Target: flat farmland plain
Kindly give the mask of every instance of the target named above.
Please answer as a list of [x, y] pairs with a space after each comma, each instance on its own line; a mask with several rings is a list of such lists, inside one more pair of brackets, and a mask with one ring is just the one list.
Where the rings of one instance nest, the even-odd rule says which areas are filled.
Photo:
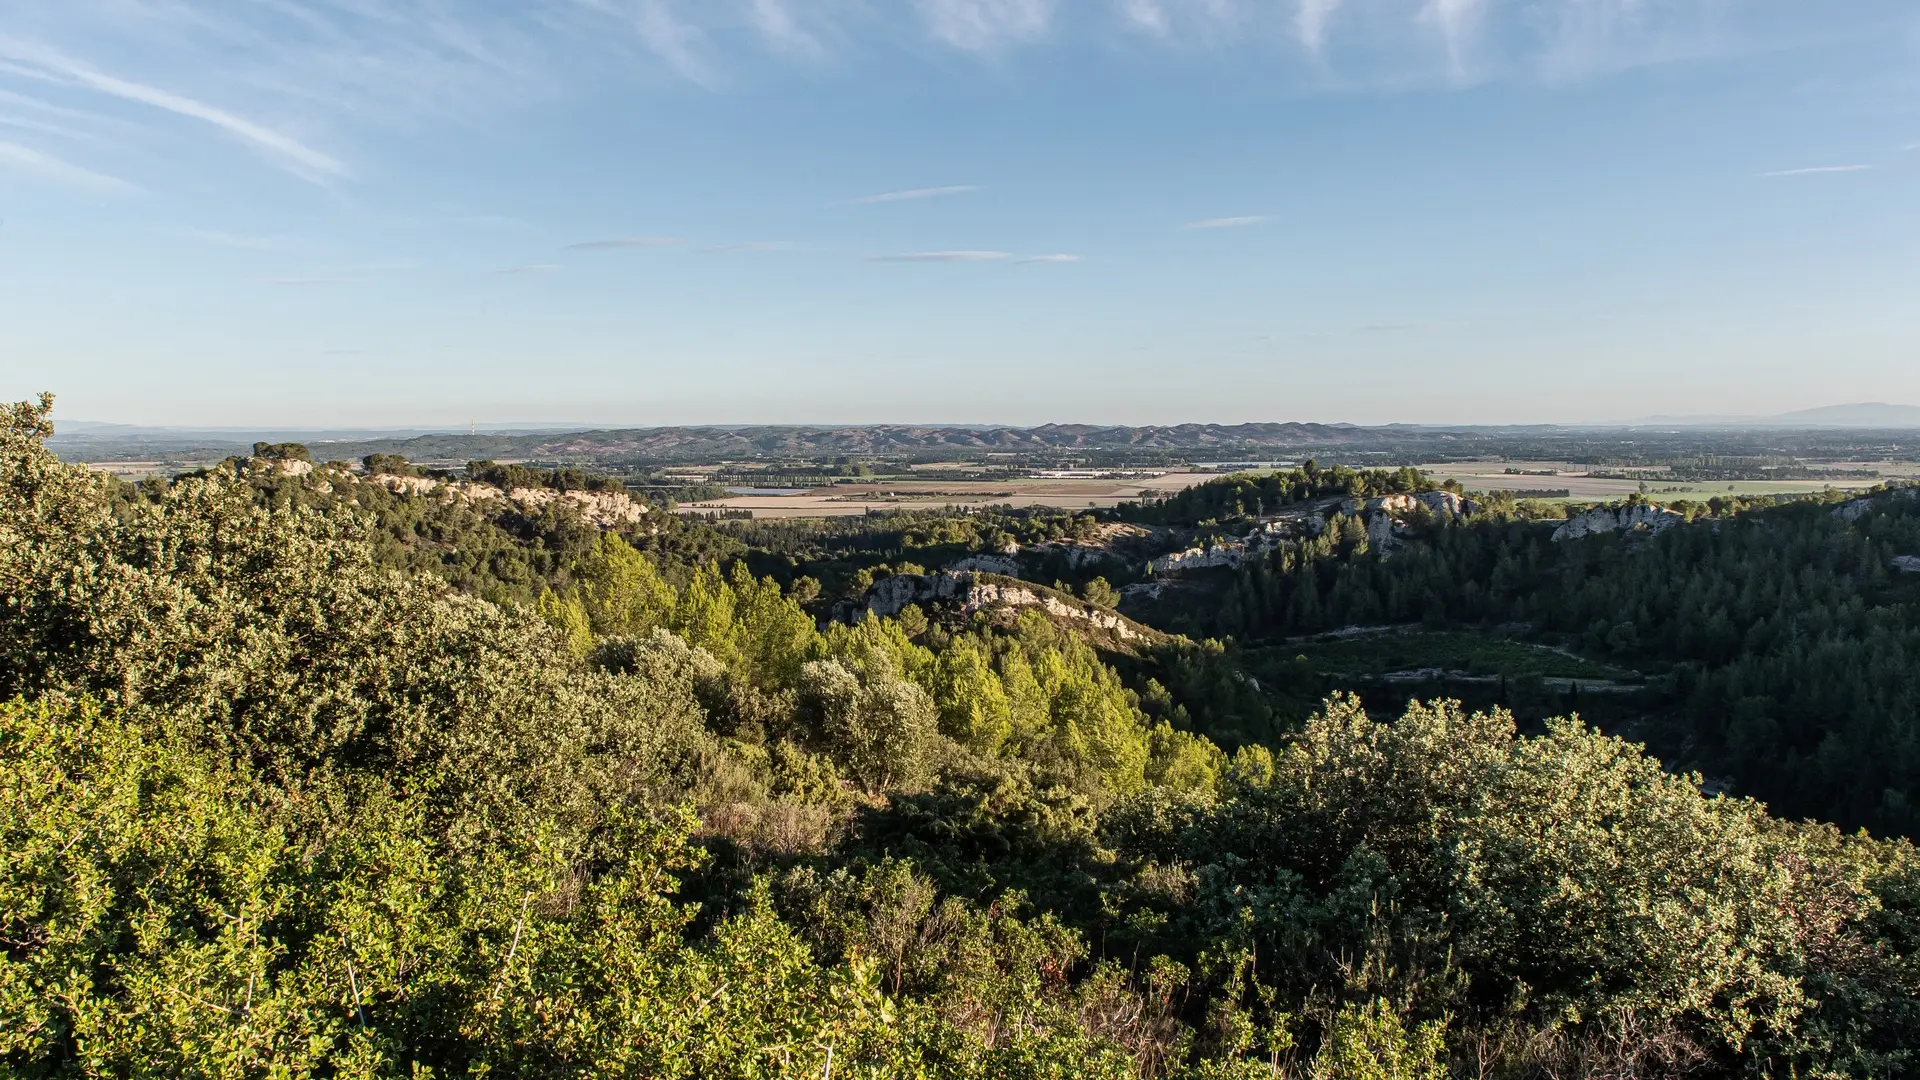
[[1072, 510], [1110, 507], [1149, 495], [1162, 496], [1220, 476], [1215, 472], [1169, 472], [1162, 475], [1119, 478], [1032, 478], [973, 480], [923, 479], [833, 484], [794, 494], [752, 494], [680, 505], [683, 512], [749, 511], [757, 518], [853, 516], [876, 510], [925, 509], [992, 506], [1045, 507]]
[[1566, 489], [1566, 500], [1582, 502], [1617, 500], [1640, 491], [1643, 481], [1650, 501], [1703, 500], [1729, 494], [1745, 496], [1803, 494], [1827, 489], [1846, 490], [1870, 488], [1893, 478], [1920, 475], [1920, 462], [1881, 462], [1835, 463], [1830, 468], [1851, 471], [1871, 470], [1881, 473], [1880, 478], [1853, 477], [1795, 480], [1692, 481], [1671, 479], [1658, 468], [1635, 470], [1645, 476], [1628, 479], [1590, 476], [1588, 466], [1563, 462], [1498, 462], [1459, 462], [1416, 466], [1441, 480], [1454, 479], [1469, 491], [1495, 492]]

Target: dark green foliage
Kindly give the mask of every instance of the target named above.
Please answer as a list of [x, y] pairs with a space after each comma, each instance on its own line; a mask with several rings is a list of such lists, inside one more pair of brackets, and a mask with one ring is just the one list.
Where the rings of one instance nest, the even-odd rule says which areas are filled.
[[277, 443], [257, 442], [252, 445], [252, 456], [267, 461], [295, 461], [311, 463], [312, 459], [308, 446], [298, 443]]
[[492, 461], [473, 461], [468, 464], [466, 470], [468, 477], [477, 482], [489, 484], [509, 492], [520, 489], [560, 491], [623, 492], [626, 488], [617, 478], [575, 467], [541, 469], [513, 464], [499, 464]]
[[1615, 534], [1556, 544], [1547, 525], [1494, 516], [1462, 528], [1434, 529], [1382, 561], [1376, 554], [1320, 539], [1291, 543], [1234, 576], [1222, 602], [1189, 613], [1206, 632], [1261, 638], [1305, 634], [1353, 624], [1516, 625], [1556, 636], [1597, 659], [1650, 671], [1661, 717], [1645, 734], [1793, 817], [1813, 816], [1900, 836], [1920, 832], [1920, 607], [1920, 577], [1892, 569], [1893, 556], [1920, 552], [1920, 500], [1890, 497], [1856, 522], [1835, 517], [1832, 503], [1808, 499], [1736, 514], [1730, 506], [1652, 538]]
[[1357, 470], [1338, 465], [1326, 470], [1309, 460], [1302, 468], [1262, 474], [1237, 474], [1185, 489], [1168, 498], [1140, 506], [1122, 507], [1122, 514], [1133, 520], [1165, 525], [1194, 526], [1262, 517], [1299, 503], [1326, 497], [1372, 498], [1383, 495], [1431, 490], [1435, 485], [1415, 469]]
[[[1911, 847], [1780, 822], [1569, 719], [1522, 738], [1509, 717], [1435, 702], [1382, 724], [1344, 697], [1286, 733], [1230, 643], [1172, 643], [1123, 674], [1039, 612], [962, 626], [889, 618], [820, 627], [787, 590], [699, 528], [606, 532], [564, 512], [515, 532], [507, 509], [304, 470], [237, 464], [135, 491], [50, 458], [45, 403], [10, 407], [0, 430], [0, 962], [0, 1073], [8, 1076], [1234, 1078], [1905, 1075], [1915, 1069], [1920, 883]], [[463, 581], [433, 537], [494, 553]], [[1327, 578], [1396, 571], [1327, 549]], [[1663, 642], [1658, 621], [1637, 621], [1621, 662]], [[1608, 568], [1660, 565], [1596, 545], [1578, 557]]]

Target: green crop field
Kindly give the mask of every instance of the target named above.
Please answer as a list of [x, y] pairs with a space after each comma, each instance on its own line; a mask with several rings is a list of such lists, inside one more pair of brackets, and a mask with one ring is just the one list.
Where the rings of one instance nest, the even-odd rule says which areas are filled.
[[1329, 637], [1291, 642], [1259, 650], [1265, 660], [1282, 663], [1302, 659], [1316, 672], [1359, 678], [1376, 677], [1430, 668], [1467, 676], [1585, 680], [1608, 683], [1628, 677], [1628, 672], [1586, 660], [1550, 647], [1465, 631], [1389, 631], [1337, 638]]

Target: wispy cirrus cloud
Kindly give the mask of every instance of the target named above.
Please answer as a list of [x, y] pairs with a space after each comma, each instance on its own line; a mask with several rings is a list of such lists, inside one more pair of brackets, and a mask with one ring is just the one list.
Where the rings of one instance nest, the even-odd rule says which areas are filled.
[[1016, 263], [1022, 265], [1046, 265], [1069, 264], [1083, 261], [1083, 256], [1077, 254], [1061, 253], [1026, 256], [1015, 259]]
[[[99, 175], [140, 175], [139, 153], [171, 166], [212, 138], [238, 143], [280, 169], [330, 187], [379, 172], [378, 163], [356, 160], [393, 133], [446, 123], [493, 127], [534, 103], [628, 96], [663, 75], [723, 92], [764, 81], [763, 69], [801, 63], [856, 78], [861, 64], [940, 51], [996, 65], [1043, 46], [1065, 52], [1126, 42], [1175, 51], [1198, 41], [1224, 63], [1240, 56], [1261, 79], [1296, 88], [1442, 88], [1505, 79], [1562, 81], [1635, 65], [1780, 47], [1835, 33], [1861, 8], [1854, 30], [1895, 19], [1901, 0], [1856, 0], [1845, 17], [1807, 0], [1181, 0], [530, 0], [504, 5], [425, 0], [15, 0], [0, 30], [0, 95], [18, 144]], [[63, 149], [85, 136], [85, 153]]]
[[1846, 164], [1837, 165], [1806, 167], [1764, 172], [1757, 175], [1763, 178], [1773, 178], [1833, 174], [1857, 173], [1874, 170], [1874, 166], [1870, 164]]
[[703, 249], [706, 253], [725, 254], [792, 251], [798, 246], [788, 241], [748, 241], [714, 245]]
[[1341, 5], [1342, 0], [1298, 0], [1293, 22], [1293, 29], [1298, 40], [1312, 53], [1320, 53], [1326, 45], [1331, 21]]
[[900, 263], [970, 263], [1008, 260], [1013, 257], [1009, 252], [986, 250], [948, 250], [910, 253], [888, 254], [870, 256], [868, 261]]
[[949, 45], [967, 51], [980, 52], [1008, 45], [1034, 41], [1046, 36], [1053, 23], [1053, 0], [918, 0], [918, 7], [931, 35]]
[[866, 205], [925, 200], [972, 193], [979, 190], [975, 185], [949, 185], [945, 186], [899, 190], [855, 198], [854, 203]]
[[[1487, 8], [1487, 0], [1426, 0], [1418, 18], [1437, 27], [1445, 48], [1451, 72], [1456, 79], [1465, 79], [1468, 75], [1469, 53]], [[1632, 0], [1611, 0], [1611, 2], [1632, 2]]]
[[1258, 226], [1270, 220], [1266, 215], [1243, 215], [1202, 219], [1187, 223], [1184, 227], [1188, 229], [1203, 230], [1232, 229]]
[[1172, 30], [1167, 11], [1158, 0], [1121, 0], [1120, 9], [1122, 16], [1132, 28], [1145, 31], [1158, 36], [1165, 36]]
[[567, 250], [585, 251], [598, 250], [622, 250], [655, 249], [677, 246], [685, 242], [682, 238], [662, 236], [633, 236], [580, 242], [568, 245]]
[[137, 190], [133, 185], [119, 178], [85, 168], [43, 151], [8, 141], [0, 141], [0, 167], [26, 174], [67, 187], [98, 194], [126, 194]]
[[695, 83], [710, 85], [714, 78], [713, 68], [701, 54], [704, 34], [698, 26], [682, 19], [675, 7], [666, 0], [639, 0], [632, 12], [633, 27], [642, 42], [677, 73]]
[[268, 155], [280, 165], [311, 180], [346, 176], [348, 170], [341, 161], [285, 133], [194, 98], [97, 69], [44, 46], [24, 45], [0, 38], [0, 56], [15, 73], [54, 84], [74, 87], [206, 123]]
[[776, 51], [810, 60], [819, 60], [827, 55], [827, 48], [816, 35], [804, 25], [790, 0], [752, 0], [749, 16], [752, 23], [762, 36]]
[[226, 230], [187, 226], [175, 226], [162, 229], [165, 233], [185, 239], [236, 249], [258, 251], [284, 250], [290, 246], [286, 238], [239, 233]]

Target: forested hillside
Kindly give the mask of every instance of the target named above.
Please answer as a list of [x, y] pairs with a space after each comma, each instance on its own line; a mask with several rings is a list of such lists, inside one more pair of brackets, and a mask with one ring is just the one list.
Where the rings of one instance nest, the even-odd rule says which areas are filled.
[[[529, 507], [255, 460], [137, 489], [54, 460], [46, 401], [8, 408], [0, 444], [0, 1073], [19, 1076], [1035, 1077], [1348, 1078], [1909, 1075], [1920, 1047], [1920, 869], [1910, 844], [1772, 816], [1568, 718], [1523, 736], [1510, 714], [1417, 702], [1390, 720], [1334, 695], [1298, 725], [1256, 730], [1245, 694], [1286, 697], [1236, 670], [1230, 646], [1183, 640], [1116, 656], [1041, 610], [921, 610], [844, 622], [819, 618], [823, 604], [890, 575], [918, 576], [963, 553], [1097, 540], [1094, 522], [1039, 516], [892, 523], [849, 537], [829, 526], [708, 528], [651, 514], [597, 526], [563, 500]], [[1211, 631], [1260, 638], [1357, 619], [1527, 620], [1579, 632], [1611, 656], [1678, 655], [1671, 678], [1701, 717], [1732, 717], [1752, 697], [1788, 732], [1852, 710], [1871, 731], [1830, 724], [1835, 771], [1890, 742], [1915, 657], [1883, 557], [1911, 538], [1904, 510], [1847, 522], [1814, 506], [1557, 547], [1519, 518], [1436, 524], [1384, 562], [1344, 527], [1283, 544], [1237, 571]], [[1084, 571], [1069, 587], [1096, 607], [1111, 600]], [[1412, 480], [1331, 480], [1344, 496]], [[1242, 722], [1230, 754], [1205, 735]]]
[[1190, 604], [1184, 623], [1193, 630], [1251, 641], [1294, 638], [1345, 626], [1418, 623], [1433, 627], [1512, 627], [1649, 675], [1644, 735], [1791, 816], [1832, 820], [1889, 835], [1920, 835], [1920, 574], [1900, 570], [1900, 559], [1920, 553], [1920, 503], [1911, 488], [1843, 505], [1834, 498], [1684, 506], [1692, 520], [1650, 536], [1628, 530], [1557, 542], [1553, 526], [1519, 514], [1494, 511], [1453, 527], [1431, 527], [1382, 559], [1361, 534], [1327, 535], [1288, 543], [1244, 566], [1208, 602]]

